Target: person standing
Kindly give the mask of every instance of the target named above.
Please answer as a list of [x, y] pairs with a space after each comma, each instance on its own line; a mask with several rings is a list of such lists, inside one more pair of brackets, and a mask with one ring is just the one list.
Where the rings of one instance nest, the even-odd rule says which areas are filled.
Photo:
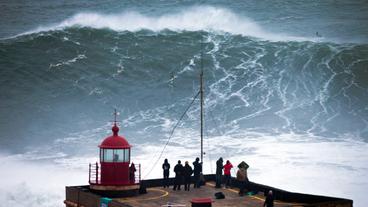
[[185, 164], [183, 172], [184, 180], [184, 187], [185, 191], [189, 191], [190, 190], [191, 176], [193, 174], [193, 170], [191, 166], [189, 164], [187, 160], [185, 163]]
[[220, 157], [218, 161], [217, 159], [216, 166], [216, 186], [214, 187], [219, 188], [221, 187], [222, 179], [223, 162], [223, 161], [222, 157]]
[[135, 183], [135, 175], [136, 169], [134, 163], [132, 162], [129, 168], [129, 173], [130, 183]]
[[175, 177], [174, 185], [173, 190], [175, 191], [176, 189], [180, 190], [181, 186], [182, 179], [183, 173], [183, 165], [182, 165], [180, 160], [178, 160], [178, 164], [174, 167]]
[[170, 164], [169, 164], [167, 159], [165, 159], [163, 165], [162, 164], [163, 174], [163, 186], [164, 188], [168, 187], [169, 189], [169, 176]]
[[263, 207], [273, 207], [274, 205], [274, 199], [272, 190], [269, 191], [264, 203]]
[[225, 165], [224, 166], [224, 170], [225, 182], [225, 186], [227, 189], [230, 185], [231, 177], [231, 170], [233, 167], [233, 165], [229, 162], [231, 161], [227, 160]]
[[200, 186], [200, 175], [202, 171], [202, 165], [203, 164], [199, 163], [199, 159], [198, 156], [194, 162], [193, 161], [194, 173], [194, 177], [193, 175], [194, 181], [194, 188], [199, 188]]
[[237, 180], [238, 180], [240, 184], [239, 195], [242, 196], [244, 195], [244, 191], [245, 187], [247, 184], [248, 180], [246, 168], [238, 166], [239, 168], [237, 172]]

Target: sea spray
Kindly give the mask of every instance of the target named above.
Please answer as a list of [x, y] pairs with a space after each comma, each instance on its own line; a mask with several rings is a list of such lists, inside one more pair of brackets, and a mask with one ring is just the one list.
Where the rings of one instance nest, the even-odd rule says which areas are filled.
[[191, 7], [178, 13], [150, 16], [142, 14], [136, 11], [129, 11], [113, 14], [107, 14], [92, 12], [87, 12], [79, 13], [59, 23], [47, 26], [40, 26], [33, 30], [19, 34], [22, 35], [36, 33], [53, 30], [62, 30], [71, 27], [88, 27], [98, 29], [110, 29], [116, 31], [129, 31], [134, 32], [142, 30], [149, 30], [157, 32], [165, 30], [178, 31], [203, 31], [225, 33], [230, 33], [234, 35], [241, 35], [254, 37], [272, 41], [285, 41], [289, 40], [298, 41], [317, 41], [322, 39], [310, 37], [309, 38], [268, 32], [248, 17], [234, 13], [230, 10], [211, 6], [198, 6]]

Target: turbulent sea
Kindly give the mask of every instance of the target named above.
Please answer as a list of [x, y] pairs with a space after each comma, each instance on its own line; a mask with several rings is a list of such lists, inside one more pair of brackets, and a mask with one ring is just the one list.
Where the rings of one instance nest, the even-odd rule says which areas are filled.
[[220, 156], [235, 163], [245, 160], [250, 166], [249, 180], [291, 191], [348, 198], [354, 200], [354, 206], [367, 206], [366, 191], [368, 184], [368, 57], [368, 1], [225, 1], [127, 1], [15, 2], [0, 2], [0, 159], [1, 163], [0, 200], [1, 206], [63, 206], [64, 186], [88, 184], [88, 163], [98, 161], [98, 144], [111, 133], [112, 112], [116, 108], [120, 113], [120, 132], [133, 146], [132, 161], [142, 164], [144, 179], [161, 177], [161, 163], [167, 156], [172, 165], [179, 159], [193, 161], [199, 154], [199, 100], [195, 101], [176, 130], [157, 165], [154, 165], [172, 130], [198, 90], [201, 60], [203, 64], [205, 83], [205, 116], [204, 163], [205, 173], [214, 173], [216, 160]]

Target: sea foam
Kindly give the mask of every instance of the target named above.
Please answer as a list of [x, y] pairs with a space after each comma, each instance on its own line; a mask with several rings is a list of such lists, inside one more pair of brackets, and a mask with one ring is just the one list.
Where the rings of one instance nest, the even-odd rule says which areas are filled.
[[284, 34], [277, 34], [265, 31], [260, 25], [245, 16], [241, 16], [228, 9], [209, 6], [197, 6], [195, 7], [191, 7], [176, 13], [166, 14], [158, 16], [150, 16], [134, 11], [124, 11], [120, 13], [112, 14], [107, 14], [92, 12], [87, 12], [79, 13], [59, 23], [49, 26], [41, 26], [34, 30], [22, 34], [38, 33], [43, 31], [58, 30], [64, 29], [70, 27], [89, 27], [97, 29], [102, 29], [107, 28], [116, 31], [130, 31], [134, 32], [139, 30], [146, 29], [157, 32], [167, 29], [174, 31], [202, 31], [228, 33], [236, 35], [242, 35], [273, 41], [300, 41], [313, 40], [308, 38], [292, 36]]

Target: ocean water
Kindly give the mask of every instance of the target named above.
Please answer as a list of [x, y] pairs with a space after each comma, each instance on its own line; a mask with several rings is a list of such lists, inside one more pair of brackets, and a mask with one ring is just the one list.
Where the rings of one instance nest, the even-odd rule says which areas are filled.
[[[354, 200], [354, 206], [366, 206], [368, 202], [365, 194], [368, 184], [368, 73], [368, 1], [252, 1], [142, 1], [68, 1], [52, 2], [18, 1], [0, 2], [0, 161], [3, 165], [0, 172], [0, 206], [63, 206], [64, 186], [88, 184], [88, 163], [98, 161], [98, 145], [110, 132], [113, 108], [120, 112], [120, 132], [133, 146], [132, 161], [142, 164], [144, 179], [161, 177], [160, 165], [154, 165], [179, 118], [198, 91], [200, 67], [202, 60], [205, 78], [205, 110], [204, 173], [214, 173], [215, 162], [220, 156], [235, 163], [245, 160], [250, 166], [249, 173], [250, 180], [291, 191], [348, 198]], [[195, 101], [178, 127], [158, 163], [168, 156], [173, 165], [178, 159], [191, 161], [199, 155], [199, 102]]]

